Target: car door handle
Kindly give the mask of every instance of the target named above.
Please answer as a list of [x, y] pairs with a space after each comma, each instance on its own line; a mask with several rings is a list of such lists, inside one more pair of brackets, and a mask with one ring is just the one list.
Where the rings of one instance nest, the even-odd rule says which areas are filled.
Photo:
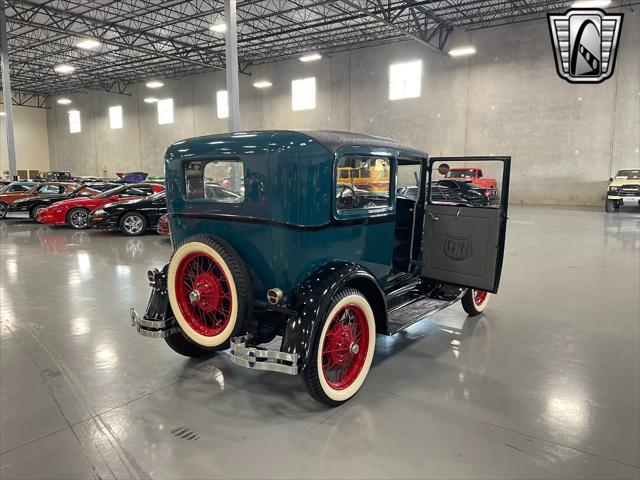
[[434, 221], [434, 222], [439, 220], [439, 217], [434, 215], [431, 213], [429, 213], [430, 218]]

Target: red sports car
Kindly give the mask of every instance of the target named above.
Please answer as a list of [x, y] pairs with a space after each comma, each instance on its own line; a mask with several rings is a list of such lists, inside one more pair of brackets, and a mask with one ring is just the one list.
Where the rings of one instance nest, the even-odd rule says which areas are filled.
[[129, 199], [140, 198], [164, 191], [164, 186], [152, 183], [140, 183], [138, 184], [126, 184], [112, 189], [88, 198], [73, 198], [56, 203], [40, 211], [37, 216], [36, 220], [40, 223], [55, 225], [61, 225], [68, 224], [74, 228], [79, 229], [84, 229], [89, 227], [89, 216], [90, 212], [107, 204]]

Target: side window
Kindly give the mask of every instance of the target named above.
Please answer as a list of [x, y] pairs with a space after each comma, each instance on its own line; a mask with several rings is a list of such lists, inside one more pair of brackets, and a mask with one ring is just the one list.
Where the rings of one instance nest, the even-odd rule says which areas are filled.
[[389, 158], [381, 157], [354, 155], [345, 155], [337, 162], [336, 183], [336, 203], [338, 212], [359, 209], [375, 209], [390, 206], [391, 199], [390, 195], [391, 179], [391, 164]]
[[56, 194], [60, 192], [60, 187], [59, 187], [55, 185], [45, 185], [39, 189], [38, 193], [43, 194]]
[[244, 199], [244, 168], [241, 161], [233, 160], [205, 160], [188, 162], [185, 166], [185, 175], [187, 198], [192, 199], [207, 199], [222, 203], [241, 203]]

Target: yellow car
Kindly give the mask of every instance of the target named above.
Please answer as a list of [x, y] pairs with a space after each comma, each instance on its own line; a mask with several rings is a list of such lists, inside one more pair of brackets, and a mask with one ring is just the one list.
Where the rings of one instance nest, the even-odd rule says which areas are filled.
[[640, 206], [640, 169], [622, 169], [617, 172], [615, 177], [610, 179], [610, 183], [608, 188], [605, 206], [606, 212], [613, 212], [623, 205], [632, 206]]

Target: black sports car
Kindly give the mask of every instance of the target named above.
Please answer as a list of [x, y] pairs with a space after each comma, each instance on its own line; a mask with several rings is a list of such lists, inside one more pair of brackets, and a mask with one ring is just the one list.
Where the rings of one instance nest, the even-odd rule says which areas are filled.
[[130, 236], [137, 236], [144, 235], [147, 230], [156, 228], [159, 218], [167, 212], [165, 200], [166, 192], [162, 192], [143, 198], [113, 203], [108, 204], [93, 211], [90, 216], [92, 226], [101, 230], [120, 231], [124, 234]]
[[62, 200], [79, 197], [91, 196], [107, 189], [114, 188], [115, 184], [98, 183], [82, 184], [76, 189], [68, 193], [40, 195], [17, 200], [8, 206], [8, 215], [12, 217], [25, 218], [30, 218], [35, 219], [38, 212], [43, 209], [53, 204]]

